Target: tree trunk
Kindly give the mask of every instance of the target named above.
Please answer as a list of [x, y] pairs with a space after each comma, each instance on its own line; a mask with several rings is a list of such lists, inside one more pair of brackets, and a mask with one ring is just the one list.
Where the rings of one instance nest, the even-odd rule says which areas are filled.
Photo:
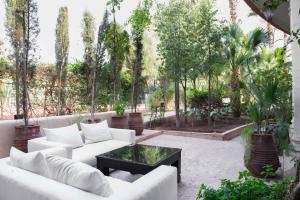
[[142, 52], [143, 46], [142, 41], [142, 37], [137, 36], [135, 37], [136, 55], [136, 59], [133, 71], [133, 83], [132, 87], [133, 103], [133, 107], [135, 112], [136, 112], [138, 101], [139, 94], [141, 91], [140, 92], [140, 87], [142, 63]]
[[179, 128], [180, 126], [180, 120], [179, 107], [180, 101], [179, 86], [179, 82], [176, 78], [175, 83], [175, 103], [176, 119], [176, 127]]
[[239, 0], [229, 0], [229, 4], [230, 14], [231, 22], [235, 23], [237, 19], [237, 6], [238, 2], [237, 1]]
[[91, 119], [93, 123], [95, 119], [95, 101], [96, 85], [96, 66], [94, 66], [92, 70], [92, 75], [93, 73], [92, 80], [92, 89], [91, 93], [92, 91], [91, 98]]
[[212, 120], [210, 115], [212, 110], [211, 105], [211, 92], [212, 94], [211, 85], [211, 77], [212, 75], [211, 70], [209, 65], [208, 81], [208, 125], [210, 129], [212, 126]]
[[185, 71], [184, 80], [185, 81], [181, 81], [181, 84], [183, 89], [183, 93], [184, 109], [184, 115], [185, 123], [186, 125], [188, 120], [187, 119], [187, 76]]
[[267, 22], [267, 30], [269, 41], [268, 39], [268, 44], [270, 49], [273, 49], [274, 45], [274, 29], [272, 25], [272, 24]]
[[111, 57], [113, 72], [112, 78], [113, 80], [113, 97], [112, 102], [113, 108], [116, 102], [117, 90], [117, 75], [118, 77], [117, 71], [116, 54], [116, 25], [115, 10], [115, 6], [113, 6], [113, 20], [114, 28], [113, 45], [113, 51]]
[[62, 72], [62, 67], [60, 66], [58, 70], [58, 83], [57, 98], [57, 116], [59, 116], [61, 112], [61, 95], [62, 91], [61, 93], [62, 87], [62, 75], [60, 74], [62, 74], [61, 70]]
[[231, 107], [233, 111], [233, 117], [240, 117], [241, 113], [240, 109], [241, 107], [240, 94], [240, 71], [238, 66], [232, 66], [231, 79]]
[[16, 50], [15, 57], [16, 55], [15, 62], [15, 90], [16, 100], [15, 98], [16, 102], [16, 114], [19, 115], [20, 113], [20, 56], [19, 52], [20, 54], [20, 50], [18, 47]]

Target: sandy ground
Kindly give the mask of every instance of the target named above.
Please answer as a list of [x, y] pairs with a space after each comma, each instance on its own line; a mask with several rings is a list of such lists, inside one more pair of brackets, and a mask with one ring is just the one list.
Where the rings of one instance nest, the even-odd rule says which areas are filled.
[[[161, 135], [143, 142], [143, 144], [163, 146], [171, 147], [182, 148], [182, 161], [181, 182], [178, 186], [178, 200], [195, 200], [197, 191], [202, 183], [207, 184], [213, 187], [218, 187], [220, 184], [220, 179], [234, 179], [238, 177], [238, 172], [244, 170], [243, 159], [244, 150], [240, 137], [234, 139], [230, 141], [218, 141], [185, 137], [165, 135]], [[132, 182], [141, 176], [139, 175], [132, 175], [129, 173], [121, 171], [114, 171], [111, 176]]]

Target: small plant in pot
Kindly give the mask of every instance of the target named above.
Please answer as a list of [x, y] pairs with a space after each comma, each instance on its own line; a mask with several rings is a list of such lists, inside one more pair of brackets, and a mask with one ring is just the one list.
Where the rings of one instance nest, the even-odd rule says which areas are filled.
[[127, 116], [126, 117], [125, 112], [126, 104], [119, 102], [114, 105], [114, 110], [116, 113], [116, 115], [111, 117], [111, 127], [113, 128], [117, 128], [126, 129], [128, 127], [128, 123]]
[[273, 115], [273, 108], [276, 103], [277, 99], [277, 95], [278, 83], [276, 80], [270, 80], [260, 84], [251, 84], [250, 89], [253, 96], [254, 100], [248, 107], [248, 113], [255, 125], [255, 129], [245, 129], [242, 135], [244, 140], [246, 144], [246, 148], [244, 157], [245, 163], [246, 168], [255, 176], [265, 176], [262, 174], [265, 168], [269, 167], [272, 171], [274, 175], [276, 171], [280, 166], [277, 149], [275, 145], [272, 129], [270, 124], [270, 120]]
[[39, 29], [37, 15], [37, 6], [36, 2], [32, 1], [25, 1], [23, 5], [19, 8], [15, 10], [16, 23], [21, 26], [23, 31], [21, 36], [21, 53], [20, 66], [19, 66], [21, 78], [22, 88], [22, 107], [23, 113], [22, 113], [24, 124], [15, 126], [15, 135], [14, 146], [22, 151], [27, 152], [28, 150], [27, 146], [28, 140], [38, 137], [40, 137], [40, 125], [34, 125], [29, 123], [29, 107], [30, 109], [29, 100], [29, 70], [32, 65], [30, 58], [31, 56], [30, 51], [33, 51], [35, 47], [35, 42], [34, 38], [36, 38], [39, 32]]

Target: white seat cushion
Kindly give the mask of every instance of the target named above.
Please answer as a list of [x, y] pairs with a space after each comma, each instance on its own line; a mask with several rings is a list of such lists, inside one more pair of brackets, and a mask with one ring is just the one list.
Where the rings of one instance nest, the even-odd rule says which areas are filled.
[[111, 195], [113, 191], [107, 179], [99, 170], [95, 168], [80, 162], [77, 162], [72, 160], [57, 156], [46, 156], [46, 159], [50, 178], [57, 181], [83, 190], [100, 196], [107, 197]]
[[124, 146], [130, 145], [130, 143], [122, 141], [116, 140], [109, 140], [107, 141], [99, 142], [97, 143], [87, 144], [82, 147], [74, 149], [73, 148], [72, 156], [72, 160], [79, 161], [87, 164], [92, 166], [96, 166], [96, 160], [95, 156], [102, 154], [115, 149], [120, 148]]
[[119, 190], [127, 188], [125, 187], [129, 187], [133, 184], [132, 183], [118, 179], [108, 176], [106, 177], [113, 191], [113, 192], [117, 192]]
[[106, 120], [105, 121], [98, 123], [90, 124], [80, 123], [80, 124], [82, 131], [83, 134], [85, 138], [85, 143], [88, 144], [103, 141], [110, 140], [113, 138], [111, 133], [110, 133], [108, 124]]
[[76, 148], [84, 145], [77, 124], [72, 124], [74, 125], [59, 128], [49, 129], [45, 128], [43, 129], [47, 139], [49, 141], [66, 144], [70, 145], [74, 148]]

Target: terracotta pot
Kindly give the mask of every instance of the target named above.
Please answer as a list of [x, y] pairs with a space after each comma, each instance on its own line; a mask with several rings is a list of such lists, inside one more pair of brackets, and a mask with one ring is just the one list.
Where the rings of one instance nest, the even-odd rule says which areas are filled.
[[[276, 171], [280, 166], [277, 149], [276, 148], [272, 134], [267, 134], [263, 135], [259, 134], [252, 134], [251, 139], [251, 145], [249, 150], [249, 159], [245, 166], [253, 175], [259, 177], [263, 176], [262, 173], [265, 169], [263, 168], [267, 166], [272, 166], [273, 172], [275, 173]], [[245, 155], [247, 154], [246, 152]]]
[[141, 135], [144, 129], [143, 119], [142, 117], [142, 113], [138, 112], [133, 112], [135, 113], [129, 113], [129, 117], [128, 122], [129, 129], [135, 130], [137, 136]]
[[36, 138], [41, 137], [40, 130], [40, 126], [38, 125], [28, 125], [30, 126], [18, 125], [20, 126], [15, 126], [15, 133], [14, 146], [20, 150], [24, 152], [28, 152], [28, 146], [27, 148], [28, 140]]
[[110, 127], [114, 128], [127, 129], [128, 127], [128, 121], [127, 116], [123, 115], [124, 116], [112, 116], [111, 121], [111, 125]]

